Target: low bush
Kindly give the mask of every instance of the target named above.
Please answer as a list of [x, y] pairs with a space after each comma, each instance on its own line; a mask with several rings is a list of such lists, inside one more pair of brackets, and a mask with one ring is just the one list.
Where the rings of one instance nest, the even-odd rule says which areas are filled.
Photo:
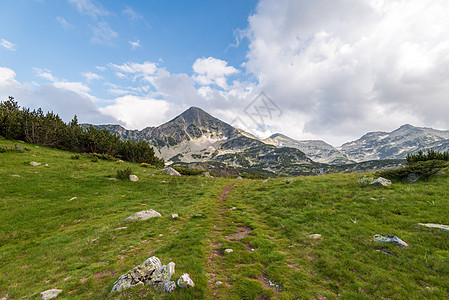
[[26, 151], [30, 151], [32, 149], [24, 147], [17, 145], [13, 146], [15, 147], [0, 146], [0, 153], [11, 152], [22, 153]]
[[190, 169], [182, 167], [173, 167], [173, 169], [174, 169], [180, 173], [182, 175], [186, 175], [191, 176], [200, 175], [206, 171], [201, 170], [191, 169]]
[[72, 159], [76, 160], [80, 158], [80, 155], [78, 154], [74, 154], [76, 155], [72, 155], [71, 158]]
[[443, 168], [449, 165], [449, 162], [441, 160], [429, 160], [425, 161], [419, 161], [402, 168], [391, 170], [386, 170], [377, 172], [376, 175], [390, 179], [399, 179], [403, 180], [410, 176], [413, 174], [421, 178], [426, 179], [432, 175], [436, 173]]
[[126, 168], [122, 170], [118, 169], [117, 172], [117, 178], [121, 180], [125, 180], [130, 178], [129, 177], [132, 173], [132, 172], [131, 168], [127, 167], [129, 168]]

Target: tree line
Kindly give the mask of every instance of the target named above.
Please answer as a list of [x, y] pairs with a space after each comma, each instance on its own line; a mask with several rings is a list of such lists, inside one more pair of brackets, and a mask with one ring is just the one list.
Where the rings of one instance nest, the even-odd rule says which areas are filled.
[[8, 139], [23, 140], [33, 144], [74, 151], [80, 153], [92, 153], [107, 154], [128, 161], [142, 163], [148, 163], [160, 167], [164, 167], [164, 160], [156, 157], [153, 149], [145, 141], [121, 141], [118, 135], [112, 133], [105, 129], [97, 129], [92, 126], [84, 129], [79, 125], [76, 114], [70, 122], [66, 123], [56, 114], [48, 111], [45, 115], [41, 108], [32, 111], [27, 108], [21, 108], [11, 95], [8, 100], [0, 102], [0, 135]]
[[406, 158], [407, 164], [410, 165], [417, 162], [421, 161], [438, 160], [445, 161], [449, 161], [449, 152], [445, 152], [441, 153], [433, 150], [434, 149], [429, 149], [431, 150], [428, 150], [426, 155], [422, 150], [419, 150], [417, 154], [408, 154]]

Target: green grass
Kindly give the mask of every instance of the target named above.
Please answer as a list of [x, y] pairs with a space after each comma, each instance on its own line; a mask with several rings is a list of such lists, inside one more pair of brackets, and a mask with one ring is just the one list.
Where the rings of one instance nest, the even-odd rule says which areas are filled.
[[[77, 299], [123, 298], [128, 299], [311, 299], [321, 297], [351, 299], [447, 299], [449, 295], [449, 233], [414, 226], [422, 222], [448, 224], [449, 176], [432, 176], [429, 181], [410, 184], [396, 182], [388, 188], [361, 185], [356, 182], [364, 174], [339, 174], [314, 177], [297, 177], [288, 185], [283, 179], [257, 180], [195, 177], [170, 177], [153, 168], [144, 168], [137, 164], [100, 160], [94, 163], [86, 154], [72, 160], [73, 153], [12, 141], [0, 140], [0, 146], [24, 146], [32, 151], [0, 153], [0, 297], [38, 299], [41, 291], [57, 287], [64, 291], [58, 298]], [[194, 288], [176, 291], [168, 296], [157, 293], [150, 287], [136, 287], [111, 296], [109, 292], [118, 277], [154, 254], [165, 264], [171, 261], [176, 263], [175, 280], [183, 273], [189, 273], [196, 284]], [[394, 245], [376, 243], [371, 239], [374, 234], [393, 234], [407, 242], [411, 247], [402, 249]], [[140, 222], [123, 222], [125, 218], [138, 211], [153, 208], [163, 216]], [[117, 171], [130, 167], [139, 178], [137, 182], [108, 180], [117, 176]], [[218, 197], [226, 186], [238, 183], [223, 200]], [[322, 234], [322, 240], [313, 240], [308, 236], [315, 233]], [[41, 162], [42, 166], [30, 167], [29, 161]], [[172, 220], [170, 213], [178, 213], [181, 218]], [[233, 249], [233, 253], [225, 254], [227, 248]], [[389, 251], [390, 255], [375, 250]]]

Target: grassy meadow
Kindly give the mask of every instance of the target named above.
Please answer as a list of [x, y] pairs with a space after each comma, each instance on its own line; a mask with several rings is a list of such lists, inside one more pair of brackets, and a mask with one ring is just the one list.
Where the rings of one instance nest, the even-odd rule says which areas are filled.
[[[12, 147], [16, 144], [31, 150], [22, 152], [10, 151], [0, 154], [0, 299], [39, 299], [40, 292], [53, 288], [63, 289], [58, 299], [352, 299], [449, 299], [449, 233], [416, 226], [417, 223], [436, 223], [449, 225], [449, 175], [433, 175], [428, 182], [407, 183], [395, 182], [389, 187], [362, 185], [357, 182], [364, 174], [345, 174], [261, 180], [198, 177], [194, 176], [172, 177], [162, 174], [160, 170], [125, 162], [97, 160], [82, 154], [77, 160], [74, 153], [0, 139], [0, 146]], [[176, 263], [175, 281], [183, 273], [189, 273], [195, 284], [194, 288], [182, 290], [178, 288], [171, 294], [159, 294], [147, 285], [113, 294], [109, 293], [116, 279], [151, 256], [158, 256], [164, 265], [172, 261]], [[380, 244], [372, 240], [374, 234], [395, 235], [409, 244], [409, 248], [400, 248], [393, 244]], [[163, 216], [144, 221], [124, 222], [125, 218], [136, 212], [153, 208]], [[119, 170], [129, 167], [139, 178], [138, 182], [112, 180]], [[30, 161], [40, 162], [41, 166], [31, 167]], [[310, 234], [320, 234], [322, 238], [312, 239]], [[179, 219], [171, 219], [171, 213], [178, 213]]]

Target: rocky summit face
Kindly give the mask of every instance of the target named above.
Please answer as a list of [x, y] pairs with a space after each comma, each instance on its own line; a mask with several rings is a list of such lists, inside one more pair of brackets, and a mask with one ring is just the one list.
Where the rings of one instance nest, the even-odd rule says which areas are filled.
[[338, 150], [339, 150], [350, 159], [358, 162], [371, 160], [394, 159], [402, 159], [406, 158], [407, 154], [413, 154], [420, 150], [433, 149], [440, 152], [449, 151], [449, 131], [436, 130], [431, 128], [417, 127], [407, 124], [391, 132], [375, 132], [367, 133], [359, 139], [355, 141], [343, 144]]
[[340, 165], [351, 163], [353, 162], [345, 155], [339, 151], [331, 145], [321, 140], [301, 140], [301, 141], [290, 138], [282, 134], [276, 133], [263, 141], [269, 144], [272, 144], [278, 147], [289, 147], [298, 149], [303, 152], [311, 159], [315, 162], [331, 164]]
[[164, 159], [167, 164], [182, 163], [215, 162], [233, 168], [245, 168], [250, 167], [274, 172], [285, 171], [297, 165], [313, 163], [302, 151], [295, 148], [281, 148], [266, 143], [253, 136], [214, 117], [197, 107], [191, 107], [180, 115], [168, 122], [157, 127], [148, 127], [141, 131], [133, 130], [127, 130], [117, 125], [101, 125], [95, 127], [107, 129], [119, 135], [121, 139], [144, 140], [154, 147], [156, 154]]

